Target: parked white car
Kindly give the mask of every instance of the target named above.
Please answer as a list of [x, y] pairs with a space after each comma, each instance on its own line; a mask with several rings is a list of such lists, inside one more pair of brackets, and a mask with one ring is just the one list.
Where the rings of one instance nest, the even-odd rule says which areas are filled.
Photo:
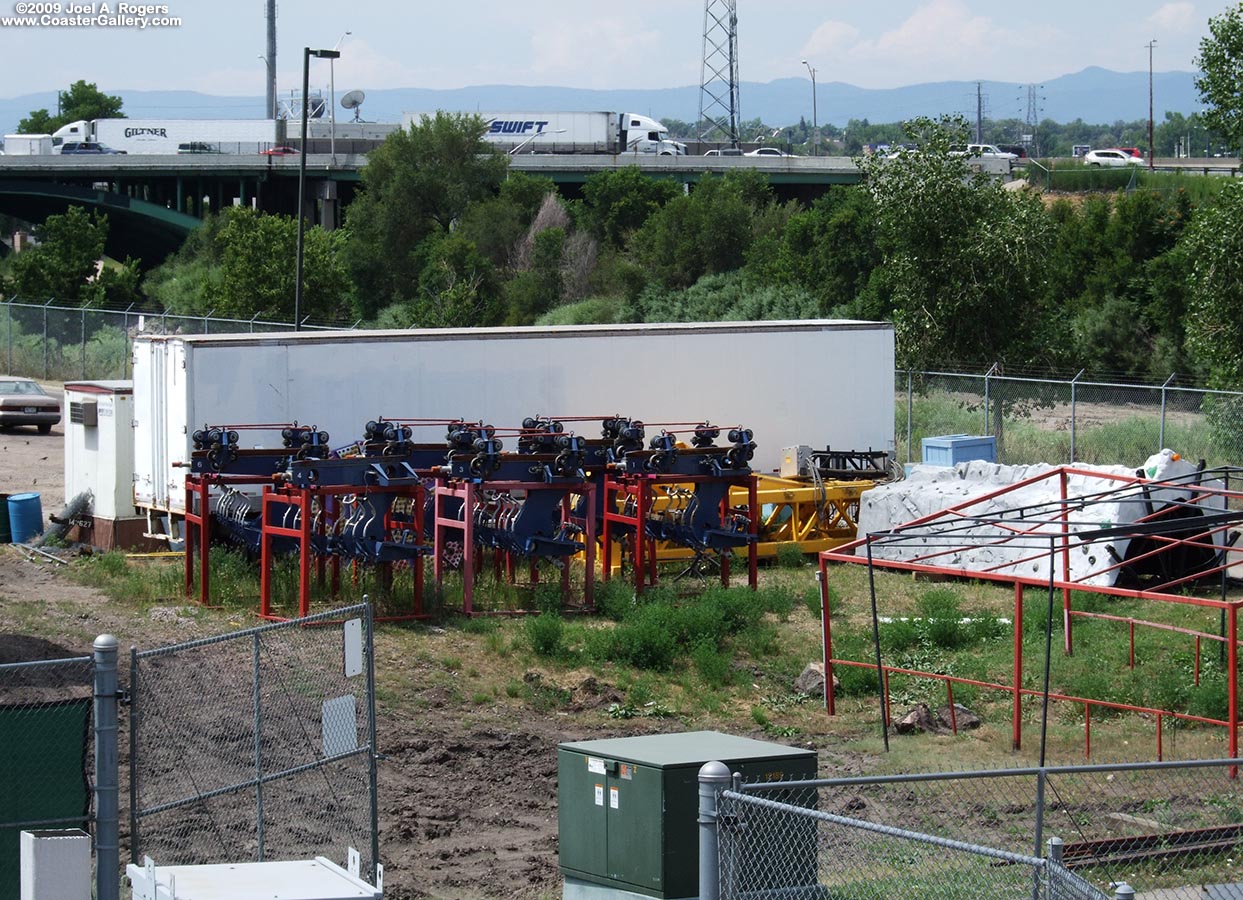
[[969, 144], [967, 148], [967, 152], [969, 156], [976, 156], [1015, 160], [1019, 158], [1017, 154], [999, 149], [996, 145], [982, 144]]
[[1103, 166], [1112, 167], [1120, 167], [1130, 165], [1144, 165], [1143, 157], [1138, 157], [1119, 149], [1090, 150], [1083, 158], [1085, 165], [1099, 167]]

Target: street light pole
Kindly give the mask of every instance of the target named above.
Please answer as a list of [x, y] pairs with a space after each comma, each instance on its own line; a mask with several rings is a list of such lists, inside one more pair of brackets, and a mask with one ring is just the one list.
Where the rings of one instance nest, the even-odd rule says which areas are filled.
[[[336, 56], [329, 57], [330, 63], [330, 152], [332, 165], [336, 166], [335, 147], [335, 60]], [[332, 50], [339, 56], [339, 49], [345, 37], [351, 35], [351, 31], [347, 30], [342, 35]]]
[[304, 48], [301, 114], [301, 139], [299, 149], [299, 173], [298, 184], [294, 319], [294, 330], [299, 332], [301, 323], [301, 306], [303, 279], [304, 235], [305, 222], [304, 215], [306, 162], [307, 150], [309, 73], [309, 57], [336, 59], [340, 54], [337, 50], [332, 50]]
[[1154, 157], [1155, 153], [1154, 142], [1153, 107], [1153, 48], [1157, 42], [1155, 38], [1147, 44], [1149, 52], [1149, 106], [1148, 129], [1149, 159], [1149, 170], [1153, 170], [1155, 163]]
[[809, 72], [812, 84], [813, 112], [813, 156], [818, 156], [819, 142], [819, 137], [817, 107], [816, 74], [816, 69], [805, 59], [801, 61], [807, 68]]

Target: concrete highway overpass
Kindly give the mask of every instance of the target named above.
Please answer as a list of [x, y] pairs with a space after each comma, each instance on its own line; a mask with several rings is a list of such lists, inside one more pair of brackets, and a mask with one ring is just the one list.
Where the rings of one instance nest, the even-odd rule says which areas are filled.
[[[107, 253], [117, 258], [131, 256], [153, 266], [175, 250], [206, 213], [236, 204], [292, 215], [296, 212], [299, 157], [231, 154], [177, 155], [0, 156], [0, 211], [34, 223], [76, 204], [108, 213], [112, 225]], [[747, 167], [765, 173], [779, 198], [812, 201], [834, 185], [857, 183], [862, 176], [847, 157], [657, 157], [625, 154], [614, 156], [521, 154], [510, 158], [511, 169], [551, 178], [567, 197], [579, 196], [584, 182], [594, 173], [636, 165], [651, 177], [668, 179], [690, 187], [702, 179]], [[307, 207], [311, 221], [333, 228], [358, 189], [365, 155], [312, 153], [307, 156]]]

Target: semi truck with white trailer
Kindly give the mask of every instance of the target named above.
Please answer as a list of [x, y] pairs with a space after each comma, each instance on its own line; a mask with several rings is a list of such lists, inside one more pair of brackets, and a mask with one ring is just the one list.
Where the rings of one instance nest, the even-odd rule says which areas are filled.
[[49, 155], [54, 154], [54, 143], [53, 136], [49, 134], [10, 134], [4, 136], [4, 154], [10, 156]]
[[130, 154], [160, 154], [173, 155], [182, 152], [204, 152], [203, 147], [211, 148], [210, 152], [233, 154], [252, 154], [261, 152], [282, 142], [283, 121], [270, 119], [144, 119], [111, 118], [70, 122], [53, 133], [55, 142], [88, 141], [102, 143], [115, 150], [122, 150]]
[[[185, 510], [184, 482], [195, 430], [210, 426], [297, 422], [328, 433], [333, 447], [361, 439], [366, 422], [380, 417], [478, 420], [500, 428], [517, 427], [527, 416], [627, 416], [649, 423], [648, 434], [658, 434], [662, 423], [711, 422], [725, 428], [741, 426], [755, 431], [755, 471], [777, 472], [787, 449], [801, 445], [839, 449], [892, 451], [894, 446], [894, 333], [891, 324], [848, 320], [792, 321], [261, 334], [138, 336], [133, 345], [134, 449], [133, 491], [135, 508], [154, 523], [167, 516], [175, 522]], [[280, 433], [247, 432], [246, 446], [280, 447]]]
[[[592, 112], [474, 112], [484, 121], [487, 128], [482, 136], [487, 143], [506, 153], [593, 154], [626, 154], [673, 156], [687, 155], [687, 145], [670, 138], [667, 128], [658, 120], [635, 113]], [[432, 114], [407, 112], [403, 117], [403, 127], [418, 122]]]

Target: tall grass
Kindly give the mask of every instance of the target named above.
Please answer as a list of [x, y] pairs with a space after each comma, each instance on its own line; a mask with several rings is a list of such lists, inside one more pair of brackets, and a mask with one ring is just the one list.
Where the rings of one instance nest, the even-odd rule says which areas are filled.
[[[1076, 419], [1074, 461], [1097, 465], [1138, 465], [1165, 445], [1191, 460], [1205, 459], [1210, 466], [1238, 463], [1238, 449], [1228, 442], [1230, 435], [1214, 430], [1207, 416], [1194, 412], [1181, 411], [1176, 415], [1167, 415], [1162, 441], [1160, 407], [1154, 407], [1150, 415], [1137, 414], [1105, 421], [1079, 407]], [[1071, 463], [1071, 435], [1068, 418], [1039, 408], [1025, 408], [1013, 404], [1003, 414], [997, 461], [1012, 465], [1044, 462], [1051, 465]], [[986, 435], [982, 396], [977, 399], [940, 392], [914, 396], [910, 409], [911, 439], [909, 459], [917, 463], [922, 457], [921, 440], [926, 437], [956, 434]], [[895, 432], [898, 438], [898, 459], [907, 460], [907, 397], [900, 396], [895, 406]]]

